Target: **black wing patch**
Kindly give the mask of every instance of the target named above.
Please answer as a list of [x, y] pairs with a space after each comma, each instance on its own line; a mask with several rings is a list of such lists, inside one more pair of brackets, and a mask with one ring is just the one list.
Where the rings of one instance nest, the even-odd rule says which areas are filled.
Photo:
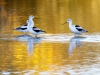
[[77, 30], [82, 32], [83, 31], [82, 27], [78, 26], [80, 25], [75, 25], [75, 26]]
[[83, 29], [75, 28], [79, 31], [83, 31]]
[[38, 27], [33, 27], [33, 29], [37, 28]]
[[75, 25], [75, 27], [81, 27], [79, 25]]
[[28, 28], [16, 28], [16, 30], [26, 30]]
[[22, 30], [26, 30], [28, 28], [21, 28]]
[[89, 32], [83, 29], [83, 28], [78, 25], [75, 25], [76, 29], [81, 32]]
[[46, 31], [38, 30], [33, 30], [38, 33], [40, 32], [44, 32]]
[[33, 27], [33, 30], [42, 30], [36, 27]]
[[41, 30], [33, 30], [38, 33], [39, 32], [41, 32]]
[[38, 33], [41, 32], [46, 32], [36, 27], [33, 27], [33, 30]]

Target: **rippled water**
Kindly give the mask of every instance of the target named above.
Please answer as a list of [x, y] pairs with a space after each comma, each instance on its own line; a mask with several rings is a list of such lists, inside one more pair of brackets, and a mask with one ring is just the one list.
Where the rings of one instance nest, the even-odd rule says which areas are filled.
[[[100, 4], [99, 0], [87, 0], [44, 0], [46, 1], [40, 0], [26, 0], [19, 0], [13, 0], [15, 1], [7, 0], [1, 0], [0, 5], [0, 75], [100, 75], [100, 47], [100, 30], [99, 23], [100, 25], [99, 18], [100, 7], [99, 9]], [[13, 31], [13, 28], [19, 27], [21, 25], [25, 23], [28, 18], [29, 15], [33, 15], [37, 18], [34, 19], [35, 25], [41, 29], [45, 30], [47, 32], [44, 34], [38, 35], [38, 38], [35, 38], [34, 35], [30, 34], [29, 33], [25, 35], [22, 33], [17, 31]], [[74, 37], [73, 33], [69, 30], [68, 25], [69, 24], [61, 25], [69, 18], [73, 19], [73, 23], [81, 25], [84, 28], [89, 31], [89, 32], [79, 36]]]

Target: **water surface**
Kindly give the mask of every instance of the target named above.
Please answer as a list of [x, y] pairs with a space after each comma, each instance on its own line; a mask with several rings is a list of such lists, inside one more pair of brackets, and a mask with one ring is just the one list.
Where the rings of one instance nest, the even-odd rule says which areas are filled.
[[[87, 0], [44, 0], [37, 0], [31, 1], [33, 0], [5, 0], [1, 0], [0, 5], [0, 75], [96, 75], [94, 74], [99, 75], [100, 73], [100, 69], [99, 71], [100, 65], [100, 32], [99, 34], [100, 30], [99, 24], [100, 24], [99, 20], [100, 16], [99, 17], [100, 7], [99, 9], [100, 4], [99, 0]], [[29, 15], [33, 15], [37, 18], [34, 18], [35, 26], [46, 31], [46, 33], [44, 34], [38, 35], [38, 38], [35, 38], [33, 34], [27, 33], [29, 34], [25, 35], [21, 32], [15, 31], [12, 29], [18, 27], [26, 23], [27, 18], [28, 19]], [[74, 24], [76, 24], [80, 25], [84, 28], [89, 31], [89, 32], [79, 36], [75, 37], [74, 36], [71, 32], [68, 27], [68, 24], [62, 25], [68, 18], [72, 19]]]

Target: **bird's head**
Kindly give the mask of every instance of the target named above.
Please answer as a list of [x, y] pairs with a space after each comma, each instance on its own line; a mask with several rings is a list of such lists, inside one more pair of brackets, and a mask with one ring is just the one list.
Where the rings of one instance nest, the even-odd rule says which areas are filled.
[[67, 19], [68, 24], [69, 22], [73, 22], [72, 21], [71, 19]]
[[29, 19], [33, 19], [34, 17], [35, 16], [31, 15], [30, 14]]
[[64, 24], [72, 22], [72, 20], [71, 19], [67, 19], [67, 21], [63, 24], [61, 25], [65, 25]]

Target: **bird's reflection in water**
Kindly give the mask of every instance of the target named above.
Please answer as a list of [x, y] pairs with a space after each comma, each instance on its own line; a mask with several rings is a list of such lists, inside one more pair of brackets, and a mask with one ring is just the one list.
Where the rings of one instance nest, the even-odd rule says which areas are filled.
[[71, 37], [69, 47], [68, 51], [69, 55], [71, 55], [74, 49], [75, 50], [77, 48], [82, 46], [82, 40], [86, 38], [84, 37], [76, 36], [72, 38]]
[[28, 55], [33, 55], [34, 51], [34, 45], [39, 43], [40, 41], [41, 43], [42, 38], [37, 38], [29, 37], [28, 40]]
[[40, 43], [43, 38], [41, 37], [33, 37], [29, 35], [18, 35], [20, 36], [16, 36], [15, 39], [19, 41], [23, 41], [27, 42], [28, 46], [27, 51], [28, 49], [28, 55], [33, 55], [34, 51], [34, 45], [39, 43], [39, 41]]
[[27, 45], [28, 43], [28, 55], [33, 55], [34, 48], [33, 39], [34, 38], [30, 37], [28, 39]]

